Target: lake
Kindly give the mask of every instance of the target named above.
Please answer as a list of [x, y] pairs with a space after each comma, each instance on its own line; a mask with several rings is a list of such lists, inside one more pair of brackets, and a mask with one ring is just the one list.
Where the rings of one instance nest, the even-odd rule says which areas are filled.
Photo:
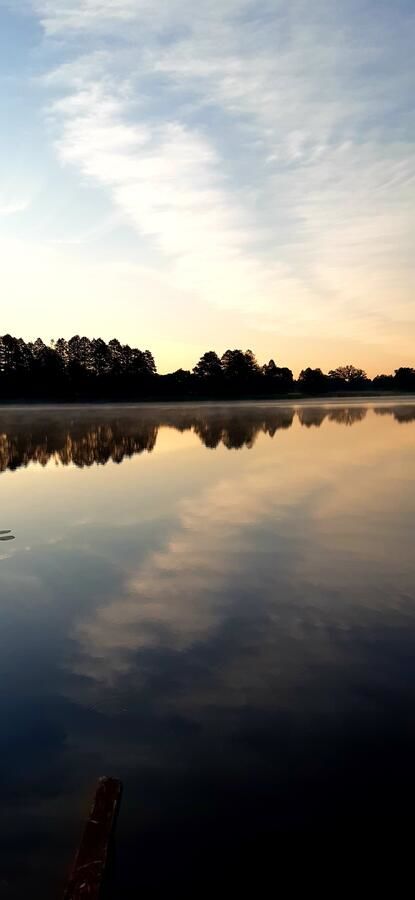
[[200, 885], [233, 885], [233, 897], [243, 882], [278, 863], [274, 854], [349, 833], [371, 835], [405, 832], [413, 817], [415, 744], [415, 400], [280, 404], [260, 404], [0, 409], [0, 663], [1, 837], [0, 895], [15, 900], [59, 897], [97, 778], [105, 774], [123, 779], [124, 795], [118, 824], [114, 897], [157, 897], [200, 893]]

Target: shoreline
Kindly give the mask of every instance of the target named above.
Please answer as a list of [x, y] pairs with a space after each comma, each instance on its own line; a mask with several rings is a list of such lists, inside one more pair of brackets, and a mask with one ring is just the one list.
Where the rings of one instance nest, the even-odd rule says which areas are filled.
[[415, 393], [377, 392], [350, 392], [314, 395], [294, 393], [272, 397], [212, 398], [178, 398], [160, 399], [154, 398], [134, 400], [99, 400], [93, 399], [60, 401], [52, 400], [27, 401], [27, 400], [0, 401], [0, 411], [21, 410], [84, 410], [92, 407], [106, 409], [128, 409], [156, 407], [190, 407], [195, 406], [230, 407], [260, 405], [273, 405], [290, 406], [316, 404], [320, 405], [350, 403], [360, 404], [366, 401], [370, 403], [383, 400], [389, 404], [398, 403], [415, 404]]

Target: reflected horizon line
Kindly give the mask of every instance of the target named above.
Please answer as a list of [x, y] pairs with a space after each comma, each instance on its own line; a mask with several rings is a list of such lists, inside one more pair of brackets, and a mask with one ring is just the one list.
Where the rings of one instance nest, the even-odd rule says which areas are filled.
[[[347, 428], [363, 422], [370, 408], [379, 416], [390, 415], [399, 425], [415, 421], [415, 406], [322, 406], [317, 404], [304, 406], [266, 407], [258, 405], [240, 407], [154, 408], [140, 408], [139, 418], [133, 417], [131, 409], [114, 411], [107, 408], [75, 411], [68, 409], [57, 418], [52, 410], [4, 410], [0, 425], [0, 473], [16, 470], [34, 463], [45, 467], [52, 459], [62, 466], [73, 465], [80, 468], [112, 462], [119, 464], [125, 459], [144, 453], [152, 453], [156, 446], [159, 430], [166, 426], [183, 433], [190, 431], [197, 435], [202, 445], [208, 449], [224, 446], [228, 449], [252, 449], [259, 434], [266, 434], [273, 439], [278, 431], [291, 429], [295, 421], [305, 428], [320, 428], [326, 420]], [[25, 417], [21, 420], [22, 411]]]

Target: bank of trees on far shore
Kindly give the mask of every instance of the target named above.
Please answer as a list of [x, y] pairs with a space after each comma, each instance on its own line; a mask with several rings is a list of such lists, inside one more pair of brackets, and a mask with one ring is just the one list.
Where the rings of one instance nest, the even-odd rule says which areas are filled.
[[210, 398], [227, 399], [282, 396], [292, 394], [315, 395], [370, 390], [408, 392], [415, 391], [415, 369], [410, 367], [399, 368], [393, 374], [381, 374], [370, 381], [364, 371], [351, 365], [341, 366], [324, 374], [320, 368], [303, 368], [296, 381], [291, 370], [278, 365], [272, 360], [263, 365], [259, 364], [252, 350], [228, 350], [220, 357], [213, 351], [205, 352], [192, 371], [181, 369], [166, 375], [158, 375], [152, 352], [123, 345], [116, 339], [106, 342], [99, 338], [91, 340], [77, 335], [68, 340], [60, 339], [48, 345], [40, 339], [27, 343], [10, 335], [4, 335], [0, 340], [0, 401], [39, 400], [71, 401], [85, 400], [196, 399]]

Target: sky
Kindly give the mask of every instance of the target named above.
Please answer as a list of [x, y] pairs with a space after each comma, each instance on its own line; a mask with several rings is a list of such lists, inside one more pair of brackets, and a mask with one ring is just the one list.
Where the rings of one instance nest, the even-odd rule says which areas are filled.
[[76, 333], [107, 339], [114, 337], [154, 353], [159, 372], [192, 367], [206, 349], [252, 348], [261, 363], [271, 358], [297, 372], [307, 364], [328, 369], [350, 361], [372, 375], [415, 363], [414, 243], [415, 225], [415, 5], [412, 0], [243, 0], [158, 0], [0, 0], [0, 331], [29, 339], [68, 337]]

